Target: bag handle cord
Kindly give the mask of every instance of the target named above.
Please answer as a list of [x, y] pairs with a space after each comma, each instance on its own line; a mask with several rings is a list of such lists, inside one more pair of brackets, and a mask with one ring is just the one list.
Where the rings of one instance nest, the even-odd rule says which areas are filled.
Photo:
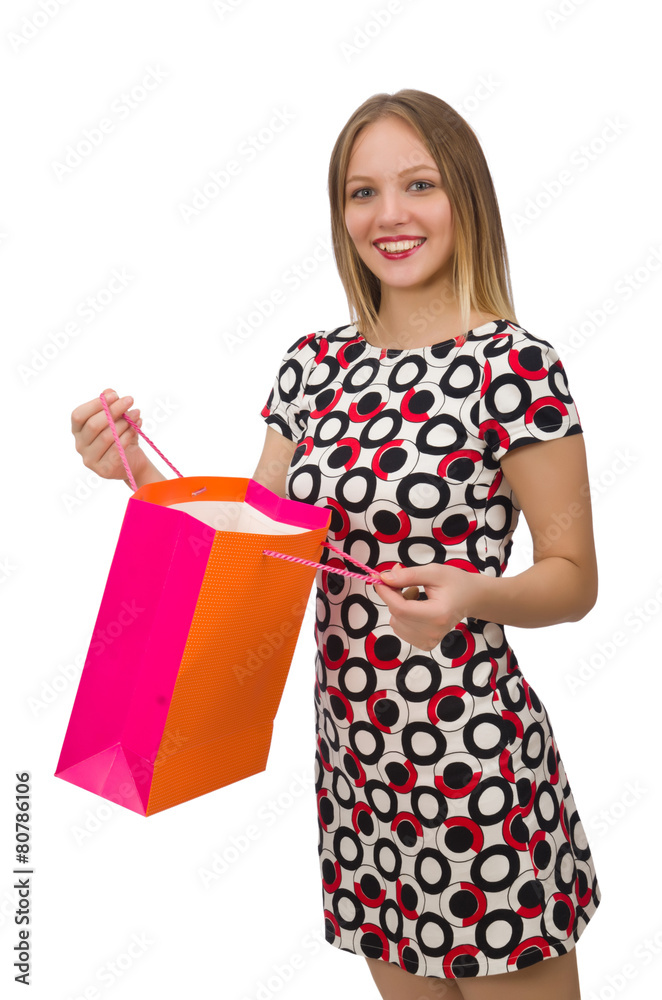
[[[331, 549], [345, 559], [364, 569], [370, 575], [366, 576], [342, 568], [322, 564], [291, 555], [270, 550], [263, 550], [263, 554], [310, 566], [329, 572], [359, 579], [367, 583], [383, 583], [380, 577], [375, 575], [373, 568], [365, 564], [327, 542], [322, 542], [323, 546]], [[122, 461], [127, 473], [130, 483], [135, 493], [138, 488], [130, 468], [106, 399], [102, 391], [100, 397], [110, 427]], [[183, 476], [147, 436], [135, 422], [124, 412], [123, 417], [147, 442], [173, 470], [179, 478]]]

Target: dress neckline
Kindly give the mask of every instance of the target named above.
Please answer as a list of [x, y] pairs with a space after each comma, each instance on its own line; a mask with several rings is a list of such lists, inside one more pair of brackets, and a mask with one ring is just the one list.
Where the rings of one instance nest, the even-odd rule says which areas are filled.
[[[365, 349], [374, 353], [385, 353], [390, 356], [395, 354], [408, 353], [418, 353], [431, 350], [437, 348], [453, 343], [457, 343], [458, 337], [448, 338], [434, 344], [411, 348], [395, 348], [391, 347], [387, 348], [371, 344], [365, 339], [364, 335], [360, 332], [355, 324], [349, 325], [355, 330], [357, 339], [365, 345]], [[473, 328], [466, 333], [466, 339], [477, 336], [488, 327], [493, 326], [501, 322], [510, 322], [506, 319], [501, 319], [497, 320], [491, 320], [477, 327]]]

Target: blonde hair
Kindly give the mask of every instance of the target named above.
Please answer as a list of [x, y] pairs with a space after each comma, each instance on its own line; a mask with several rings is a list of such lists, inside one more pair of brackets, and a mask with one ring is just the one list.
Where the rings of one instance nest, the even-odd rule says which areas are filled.
[[[381, 296], [380, 281], [362, 261], [347, 230], [344, 218], [347, 170], [354, 142], [363, 128], [384, 118], [399, 117], [413, 127], [431, 154], [441, 175], [443, 187], [449, 199], [455, 228], [455, 244], [452, 262], [453, 293], [459, 306], [463, 331], [469, 329], [471, 308], [507, 319], [518, 325], [511, 296], [511, 283], [507, 253], [496, 194], [484, 153], [472, 128], [452, 107], [436, 96], [415, 89], [403, 89], [394, 94], [380, 93], [368, 98], [351, 116], [339, 134], [331, 155], [328, 178], [332, 241], [336, 263], [349, 305], [351, 320], [361, 332], [375, 333]], [[443, 309], [444, 303], [437, 301], [429, 304]]]

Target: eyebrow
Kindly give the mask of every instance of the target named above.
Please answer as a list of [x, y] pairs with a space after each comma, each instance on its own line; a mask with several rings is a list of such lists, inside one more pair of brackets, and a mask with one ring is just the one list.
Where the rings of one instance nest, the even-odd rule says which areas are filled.
[[[407, 174], [420, 170], [426, 170], [438, 172], [437, 168], [426, 164], [419, 164], [404, 170], [396, 176], [401, 177]], [[355, 175], [347, 180], [346, 185], [347, 185], [355, 181], [364, 180], [370, 180], [373, 178], [361, 175]]]

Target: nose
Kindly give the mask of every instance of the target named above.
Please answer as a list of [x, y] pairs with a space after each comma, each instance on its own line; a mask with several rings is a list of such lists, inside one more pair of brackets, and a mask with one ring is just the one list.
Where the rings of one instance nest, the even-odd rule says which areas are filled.
[[385, 189], [380, 194], [377, 201], [375, 219], [376, 227], [388, 233], [399, 225], [404, 225], [411, 219], [411, 213], [404, 197], [399, 191]]

